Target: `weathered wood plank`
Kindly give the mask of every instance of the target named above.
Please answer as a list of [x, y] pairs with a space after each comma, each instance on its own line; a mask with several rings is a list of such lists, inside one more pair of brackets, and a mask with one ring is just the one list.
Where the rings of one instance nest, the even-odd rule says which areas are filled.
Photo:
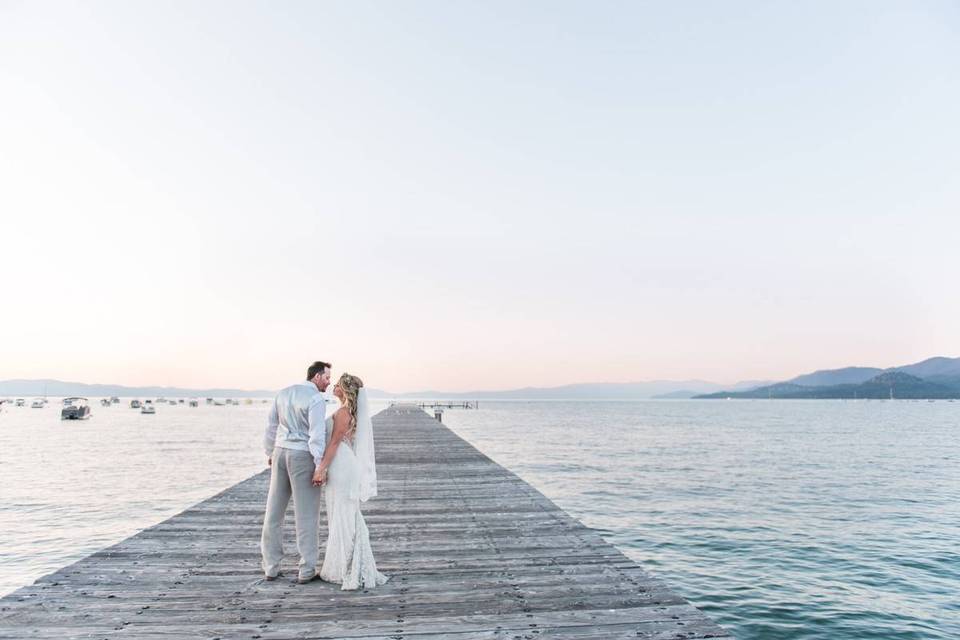
[[[264, 583], [259, 568], [259, 536], [267, 483], [267, 473], [259, 474], [131, 538], [51, 574], [0, 600], [0, 638], [358, 638], [378, 639], [609, 638], [730, 638], [729, 634], [678, 595], [527, 484], [416, 408], [394, 407], [375, 417], [381, 495], [363, 506], [378, 564], [392, 580], [379, 589], [344, 593], [335, 586], [317, 582], [300, 586], [288, 580]], [[285, 534], [285, 548], [294, 549], [291, 516]], [[286, 573], [294, 576], [296, 557], [285, 558]]]

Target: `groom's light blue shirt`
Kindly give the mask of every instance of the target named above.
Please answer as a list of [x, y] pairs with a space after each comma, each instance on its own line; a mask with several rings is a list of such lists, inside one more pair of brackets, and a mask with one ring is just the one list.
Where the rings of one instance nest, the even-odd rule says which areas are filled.
[[326, 406], [325, 398], [312, 382], [304, 381], [281, 390], [275, 399], [269, 414], [267, 427], [264, 439], [264, 448], [267, 455], [271, 457], [274, 447], [307, 451], [312, 455], [315, 465], [319, 466], [324, 453], [326, 436], [325, 430]]

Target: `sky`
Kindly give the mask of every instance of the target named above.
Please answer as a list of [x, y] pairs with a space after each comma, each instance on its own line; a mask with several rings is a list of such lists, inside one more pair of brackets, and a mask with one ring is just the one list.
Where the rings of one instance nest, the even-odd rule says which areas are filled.
[[381, 389], [462, 391], [658, 379], [782, 379], [823, 367], [900, 365], [935, 355], [960, 356], [960, 296], [956, 295], [960, 230], [960, 6], [953, 2], [374, 2], [0, 2], [0, 378], [43, 378], [115, 384], [278, 388], [302, 377], [307, 363], [321, 358]]

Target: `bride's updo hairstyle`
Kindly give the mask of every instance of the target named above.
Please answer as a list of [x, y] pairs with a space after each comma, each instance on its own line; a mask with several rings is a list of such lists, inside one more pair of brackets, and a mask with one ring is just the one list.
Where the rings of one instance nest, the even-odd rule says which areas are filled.
[[338, 380], [338, 384], [344, 396], [344, 405], [348, 410], [350, 417], [350, 431], [351, 435], [355, 431], [357, 423], [357, 407], [359, 390], [363, 387], [363, 383], [361, 379], [345, 372]]

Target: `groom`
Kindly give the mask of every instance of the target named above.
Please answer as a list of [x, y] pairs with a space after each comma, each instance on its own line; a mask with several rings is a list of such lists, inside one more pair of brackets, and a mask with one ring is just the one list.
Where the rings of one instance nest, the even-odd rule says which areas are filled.
[[317, 360], [307, 369], [307, 380], [286, 388], [279, 392], [270, 411], [263, 445], [272, 469], [261, 540], [262, 567], [268, 582], [279, 577], [282, 557], [282, 527], [286, 510], [292, 495], [294, 503], [297, 548], [300, 556], [298, 582], [302, 584], [317, 578], [317, 567], [319, 559], [319, 539], [318, 526], [322, 488], [312, 483], [315, 467], [319, 467], [325, 448], [325, 400], [322, 394], [331, 382], [331, 364]]

